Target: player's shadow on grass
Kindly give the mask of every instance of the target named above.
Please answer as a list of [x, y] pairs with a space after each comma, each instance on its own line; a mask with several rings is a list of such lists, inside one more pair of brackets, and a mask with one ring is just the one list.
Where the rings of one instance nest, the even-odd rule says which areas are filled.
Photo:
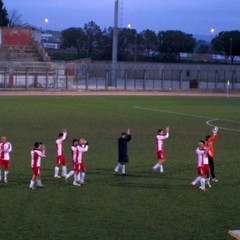
[[[138, 177], [145, 178], [151, 178], [155, 176], [160, 176], [160, 172], [159, 174], [155, 174], [155, 173], [151, 171], [151, 169], [148, 171], [127, 171], [126, 176], [127, 177], [131, 177], [140, 178]], [[116, 176], [123, 177], [120, 170], [118, 173], [115, 173], [113, 169], [101, 168], [95, 168], [89, 172], [89, 174], [100, 175], [112, 176], [114, 175]]]
[[183, 188], [189, 187], [189, 184], [185, 184], [191, 181], [185, 178], [171, 176], [167, 176], [167, 174], [163, 174], [151, 172], [151, 168], [149, 171], [130, 171], [126, 176], [122, 176], [121, 173], [115, 175], [113, 169], [98, 168], [91, 171], [91, 175], [97, 179], [97, 184], [103, 184], [108, 185], [113, 187], [130, 188], [142, 188], [140, 189], [148, 188], [159, 189], [159, 188], [163, 189], [168, 188], [168, 189]]
[[134, 179], [140, 178], [147, 179], [164, 179], [168, 180], [187, 181], [185, 182], [191, 181], [191, 179], [179, 176], [175, 176], [177, 175], [175, 173], [167, 174], [169, 173], [164, 173], [162, 174], [154, 172], [150, 169], [148, 172], [148, 170], [144, 171], [140, 171], [134, 170], [136, 171], [131, 171], [127, 172], [126, 176], [122, 176], [121, 172], [120, 172], [117, 174], [114, 173], [113, 169], [101, 168], [96, 168], [94, 169], [93, 169], [87, 173], [89, 175], [102, 176], [119, 178]]
[[159, 182], [157, 183], [132, 183], [130, 182], [124, 183], [120, 182], [122, 183], [115, 183], [109, 184], [113, 187], [122, 188], [131, 188], [148, 189], [169, 189], [170, 187], [170, 185], [164, 183], [164, 184]]

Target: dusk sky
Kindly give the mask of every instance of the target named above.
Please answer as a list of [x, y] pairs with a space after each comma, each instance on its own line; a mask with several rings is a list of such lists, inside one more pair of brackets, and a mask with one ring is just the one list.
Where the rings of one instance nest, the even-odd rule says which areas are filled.
[[[125, 27], [129, 24], [140, 33], [143, 30], [149, 29], [154, 31], [177, 30], [192, 34], [211, 35], [210, 29], [215, 29], [214, 35], [222, 31], [240, 30], [240, 0], [170, 0], [166, 1], [160, 0], [119, 0], [120, 9], [119, 16], [119, 27]], [[9, 13], [14, 9], [18, 11], [22, 16], [23, 23], [28, 23], [40, 28], [54, 30], [63, 30], [70, 27], [83, 27], [86, 22], [93, 21], [103, 29], [114, 26], [114, 4], [115, 0], [45, 0], [38, 1], [34, 0], [3, 0], [4, 5]], [[48, 23], [44, 22], [47, 17]]]

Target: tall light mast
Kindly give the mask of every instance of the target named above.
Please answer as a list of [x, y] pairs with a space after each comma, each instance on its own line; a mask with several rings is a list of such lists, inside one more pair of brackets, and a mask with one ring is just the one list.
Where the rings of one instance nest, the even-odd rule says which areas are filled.
[[112, 53], [112, 72], [111, 85], [112, 85], [116, 86], [117, 72], [117, 65], [118, 47], [118, 20], [119, 0], [115, 0], [114, 7], [114, 21], [113, 36]]

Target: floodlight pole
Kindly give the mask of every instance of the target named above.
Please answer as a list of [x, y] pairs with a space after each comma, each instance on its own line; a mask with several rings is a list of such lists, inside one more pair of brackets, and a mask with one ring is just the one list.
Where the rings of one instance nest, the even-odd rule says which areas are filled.
[[233, 59], [232, 54], [233, 56], [232, 49], [232, 38], [230, 38], [230, 64], [233, 65]]
[[113, 35], [112, 52], [112, 70], [111, 85], [112, 85], [116, 86], [117, 64], [118, 46], [118, 17], [119, 1], [117, 0], [115, 0], [114, 9], [114, 22]]
[[227, 90], [226, 95], [227, 99], [229, 95], [229, 90], [230, 82], [231, 81], [227, 80]]

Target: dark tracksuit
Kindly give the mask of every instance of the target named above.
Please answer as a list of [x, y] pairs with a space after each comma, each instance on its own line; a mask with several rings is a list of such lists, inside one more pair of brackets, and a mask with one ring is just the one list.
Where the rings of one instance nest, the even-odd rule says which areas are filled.
[[127, 150], [127, 141], [128, 143], [131, 139], [131, 134], [129, 135], [126, 134], [125, 136], [127, 137], [123, 137], [121, 136], [118, 140], [118, 162], [122, 164], [124, 164], [128, 162], [129, 160]]

